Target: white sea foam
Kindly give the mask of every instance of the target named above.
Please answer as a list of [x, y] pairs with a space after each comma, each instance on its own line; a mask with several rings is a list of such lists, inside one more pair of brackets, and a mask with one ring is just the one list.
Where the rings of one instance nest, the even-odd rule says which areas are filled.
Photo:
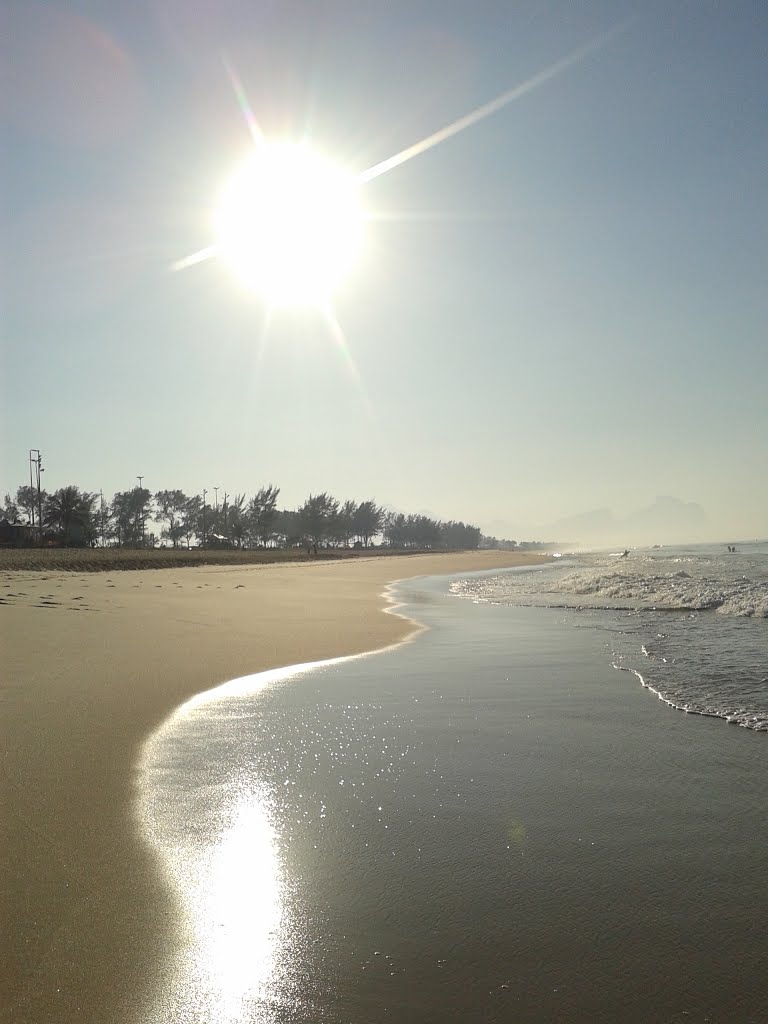
[[638, 607], [689, 610], [715, 610], [721, 614], [768, 618], [768, 582], [744, 577], [730, 579], [724, 576], [693, 575], [684, 569], [660, 574], [629, 570], [605, 572], [602, 568], [571, 574], [556, 584], [556, 592], [633, 603]]
[[452, 593], [475, 602], [502, 605], [542, 605], [572, 612], [579, 625], [599, 628], [608, 639], [612, 663], [617, 669], [633, 673], [647, 689], [669, 705], [693, 714], [718, 717], [751, 729], [768, 732], [768, 544], [735, 553], [718, 548], [634, 552], [626, 558], [618, 554], [573, 556], [530, 573], [505, 573], [455, 582]]
[[626, 607], [640, 609], [716, 611], [721, 615], [768, 618], [768, 559], [678, 555], [655, 555], [639, 554], [626, 561], [615, 556], [579, 556], [577, 570], [563, 575], [564, 562], [536, 574], [507, 574], [481, 579], [476, 578], [453, 583], [453, 591], [457, 596], [496, 603], [529, 603], [604, 608]]

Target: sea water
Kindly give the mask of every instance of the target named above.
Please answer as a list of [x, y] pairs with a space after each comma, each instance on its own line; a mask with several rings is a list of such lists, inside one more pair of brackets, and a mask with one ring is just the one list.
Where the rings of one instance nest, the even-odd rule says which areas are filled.
[[[766, 734], [719, 720], [673, 713], [617, 667], [652, 662], [640, 649], [671, 629], [645, 626], [672, 616], [704, 645], [704, 623], [765, 626], [765, 619], [688, 608], [656, 613], [625, 597], [592, 599], [569, 590], [618, 571], [641, 581], [700, 566], [712, 581], [736, 572], [735, 559], [714, 570], [706, 552], [631, 555], [632, 560], [577, 561], [527, 572], [410, 581], [397, 589], [403, 611], [430, 628], [413, 641], [382, 653], [247, 677], [200, 695], [178, 710], [147, 743], [140, 772], [139, 824], [175, 897], [174, 946], [157, 952], [158, 969], [142, 1023], [251, 1024], [506, 1022], [545, 1024], [552, 1022], [731, 1022], [765, 1024], [768, 933]], [[544, 589], [544, 607], [521, 607]]]
[[708, 545], [634, 550], [628, 553], [596, 553], [567, 556], [533, 574], [496, 574], [454, 582], [453, 594], [480, 602], [545, 606], [567, 612], [572, 626], [602, 631], [606, 655], [616, 668], [633, 673], [641, 683], [670, 705], [691, 713], [720, 717], [747, 728], [768, 731], [768, 542], [737, 545]]

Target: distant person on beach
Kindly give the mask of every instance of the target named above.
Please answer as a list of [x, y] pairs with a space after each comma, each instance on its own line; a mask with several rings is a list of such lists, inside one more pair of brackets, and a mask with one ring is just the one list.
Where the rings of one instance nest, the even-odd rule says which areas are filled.
[[627, 549], [625, 549], [622, 554], [621, 557], [622, 558], [627, 558], [629, 554], [629, 550]]

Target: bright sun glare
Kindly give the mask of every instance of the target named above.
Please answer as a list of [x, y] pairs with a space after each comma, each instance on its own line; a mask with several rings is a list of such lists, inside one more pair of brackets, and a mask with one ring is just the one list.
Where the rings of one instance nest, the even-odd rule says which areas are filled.
[[[316, 304], [330, 312], [333, 293], [352, 268], [360, 254], [366, 217], [360, 197], [360, 187], [444, 142], [568, 70], [627, 27], [626, 21], [493, 99], [410, 146], [357, 174], [350, 174], [303, 145], [265, 139], [234, 69], [224, 62], [236, 98], [255, 144], [251, 156], [237, 169], [221, 191], [215, 211], [215, 242], [171, 264], [171, 269], [178, 272], [213, 258], [222, 258], [245, 283], [263, 298], [269, 308]], [[340, 330], [332, 317], [331, 324]]]
[[272, 307], [325, 303], [357, 260], [362, 242], [364, 216], [357, 179], [306, 147], [292, 143], [262, 141], [226, 183], [218, 199], [215, 216], [216, 246], [218, 253], [250, 288], [259, 293]]

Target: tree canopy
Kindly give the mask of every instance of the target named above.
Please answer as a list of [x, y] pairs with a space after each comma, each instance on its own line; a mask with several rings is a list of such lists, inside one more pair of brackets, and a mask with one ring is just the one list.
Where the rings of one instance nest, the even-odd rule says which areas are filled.
[[408, 514], [386, 510], [372, 498], [340, 500], [326, 491], [309, 495], [297, 509], [278, 509], [279, 488], [271, 483], [257, 488], [250, 498], [243, 492], [210, 505], [206, 494], [188, 495], [179, 488], [164, 488], [153, 493], [143, 486], [117, 492], [109, 500], [71, 484], [50, 494], [25, 485], [18, 487], [15, 496], [5, 495], [2, 514], [10, 522], [40, 526], [37, 508], [42, 508], [42, 542], [73, 546], [96, 545], [139, 548], [160, 545], [243, 548], [304, 546], [319, 549], [372, 546], [376, 542], [394, 549], [432, 550], [477, 548], [485, 542], [478, 527], [452, 520], [440, 521], [421, 514]]

